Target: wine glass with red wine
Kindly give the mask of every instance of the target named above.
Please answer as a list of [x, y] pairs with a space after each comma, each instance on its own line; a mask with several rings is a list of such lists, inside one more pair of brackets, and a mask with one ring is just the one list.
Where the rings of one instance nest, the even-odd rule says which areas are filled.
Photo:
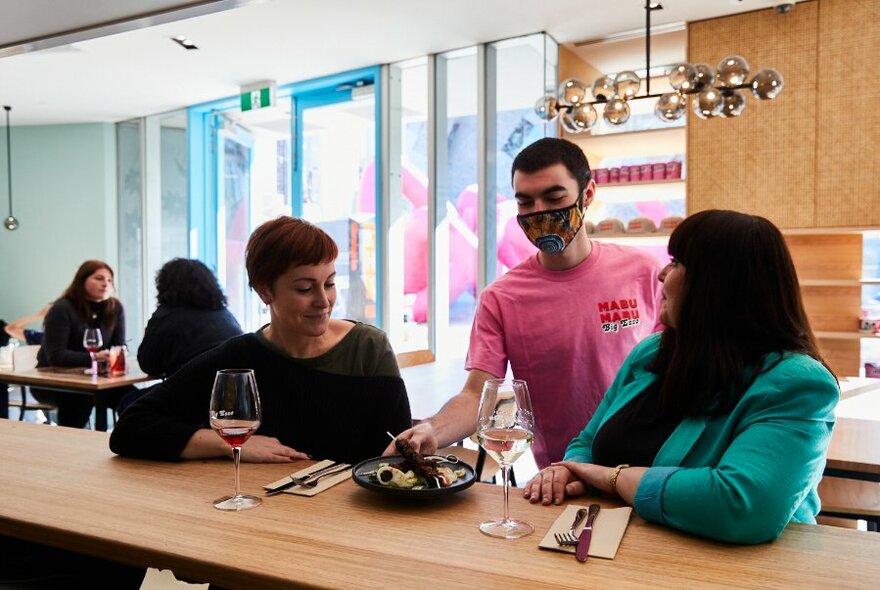
[[91, 368], [84, 371], [85, 374], [94, 375], [98, 374], [97, 362], [95, 354], [100, 351], [103, 345], [102, 334], [100, 328], [86, 328], [83, 337], [83, 345], [85, 349], [89, 354], [91, 359]]
[[262, 502], [259, 497], [241, 494], [240, 487], [239, 470], [241, 447], [259, 427], [261, 422], [261, 406], [253, 369], [224, 369], [217, 372], [213, 388], [210, 406], [210, 423], [215, 432], [232, 447], [235, 471], [235, 495], [220, 498], [214, 502], [214, 507], [221, 510], [246, 510], [257, 506]]

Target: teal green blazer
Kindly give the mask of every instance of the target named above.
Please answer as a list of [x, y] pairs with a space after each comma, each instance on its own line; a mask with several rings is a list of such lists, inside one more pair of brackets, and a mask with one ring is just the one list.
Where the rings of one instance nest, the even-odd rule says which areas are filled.
[[[776, 539], [789, 522], [814, 523], [820, 508], [817, 487], [825, 466], [825, 456], [835, 418], [834, 410], [840, 395], [836, 378], [816, 360], [806, 355], [784, 353], [779, 363], [758, 377], [729, 414], [717, 417], [686, 417], [662, 446], [653, 463], [642, 478], [634, 498], [634, 509], [643, 518], [713, 539], [739, 543], [758, 543]], [[641, 341], [631, 352], [587, 426], [567, 447], [565, 460], [592, 463], [592, 441], [605, 422], [658, 378], [646, 368], [658, 353], [660, 332]]]

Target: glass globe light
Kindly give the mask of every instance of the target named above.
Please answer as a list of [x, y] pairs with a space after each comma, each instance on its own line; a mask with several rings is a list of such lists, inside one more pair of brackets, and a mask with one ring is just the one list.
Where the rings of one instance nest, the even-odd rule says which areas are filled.
[[747, 61], [740, 56], [731, 56], [722, 60], [719, 64], [717, 70], [717, 80], [720, 86], [730, 88], [744, 84], [749, 74], [749, 67]]
[[722, 103], [719, 115], [726, 118], [731, 118], [740, 116], [744, 110], [746, 105], [745, 95], [740, 90], [735, 90], [731, 92], [725, 92], [722, 96]]
[[13, 231], [19, 227], [19, 222], [16, 217], [11, 215], [4, 219], [4, 225], [7, 230]]
[[698, 73], [696, 68], [690, 64], [684, 63], [675, 65], [670, 71], [668, 76], [669, 82], [673, 89], [686, 93], [693, 90], [698, 81]]
[[606, 75], [596, 79], [593, 83], [592, 88], [592, 93], [595, 100], [600, 101], [610, 101], [615, 94], [614, 81], [611, 77]]
[[564, 131], [574, 134], [580, 133], [584, 130], [576, 124], [573, 118], [572, 111], [574, 109], [565, 109], [560, 113], [559, 120]]
[[535, 107], [535, 113], [541, 120], [550, 121], [554, 119], [557, 115], [557, 101], [554, 95], [550, 93], [547, 93], [536, 102]]
[[558, 97], [560, 102], [570, 105], [575, 105], [579, 104], [587, 99], [587, 88], [582, 82], [574, 78], [568, 78], [561, 83], [558, 90]]
[[629, 99], [635, 96], [640, 91], [641, 80], [635, 72], [629, 71], [624, 71], [617, 74], [615, 78], [613, 88], [615, 94], [625, 99]]
[[694, 85], [694, 90], [701, 91], [710, 88], [715, 80], [715, 74], [710, 65], [703, 63], [699, 63], [692, 66], [696, 72], [696, 81]]
[[655, 106], [655, 113], [657, 117], [665, 121], [674, 121], [679, 119], [685, 114], [687, 107], [687, 102], [684, 96], [676, 92], [664, 94], [659, 98]]
[[720, 92], [712, 88], [702, 91], [695, 96], [693, 103], [693, 109], [695, 114], [702, 119], [707, 119], [712, 118], [718, 115], [722, 107], [723, 102], [723, 98]]
[[758, 71], [751, 83], [751, 90], [754, 96], [759, 99], [774, 99], [781, 91], [784, 85], [783, 77], [776, 70], [770, 69]]
[[630, 107], [626, 101], [616, 96], [606, 103], [603, 115], [604, 119], [608, 124], [618, 126], [626, 123], [630, 116]]
[[578, 132], [586, 130], [592, 127], [597, 121], [598, 115], [592, 104], [581, 104], [572, 108], [570, 112], [570, 122], [578, 128]]

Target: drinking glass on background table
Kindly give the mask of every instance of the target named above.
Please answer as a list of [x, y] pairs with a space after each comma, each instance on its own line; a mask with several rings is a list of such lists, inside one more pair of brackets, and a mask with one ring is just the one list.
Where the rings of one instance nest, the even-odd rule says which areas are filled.
[[215, 432], [232, 447], [235, 472], [235, 495], [220, 498], [214, 502], [214, 507], [223, 510], [245, 510], [258, 506], [261, 502], [261, 498], [241, 494], [239, 476], [241, 447], [257, 429], [261, 422], [261, 407], [253, 370], [247, 369], [225, 369], [217, 372], [213, 388], [210, 406], [210, 423]]
[[89, 354], [91, 359], [91, 368], [86, 370], [84, 374], [94, 375], [98, 374], [97, 360], [95, 355], [102, 348], [103, 344], [102, 334], [100, 328], [86, 328], [83, 337], [83, 346]]
[[509, 477], [511, 465], [530, 447], [534, 438], [534, 419], [526, 381], [517, 379], [491, 379], [484, 382], [478, 416], [478, 427], [477, 436], [480, 444], [490, 456], [498, 462], [502, 470], [503, 482], [504, 518], [482, 522], [479, 529], [484, 533], [491, 536], [513, 539], [527, 535], [535, 531], [530, 523], [509, 518], [508, 504], [509, 488]]

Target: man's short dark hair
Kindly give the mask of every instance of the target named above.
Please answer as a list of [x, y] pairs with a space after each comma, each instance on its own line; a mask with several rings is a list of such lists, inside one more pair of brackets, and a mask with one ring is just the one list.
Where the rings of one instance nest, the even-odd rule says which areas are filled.
[[513, 161], [511, 172], [511, 182], [516, 171], [533, 173], [561, 162], [578, 184], [579, 194], [583, 192], [591, 178], [591, 171], [586, 157], [580, 147], [568, 140], [557, 138], [542, 138], [529, 145], [520, 152]]

